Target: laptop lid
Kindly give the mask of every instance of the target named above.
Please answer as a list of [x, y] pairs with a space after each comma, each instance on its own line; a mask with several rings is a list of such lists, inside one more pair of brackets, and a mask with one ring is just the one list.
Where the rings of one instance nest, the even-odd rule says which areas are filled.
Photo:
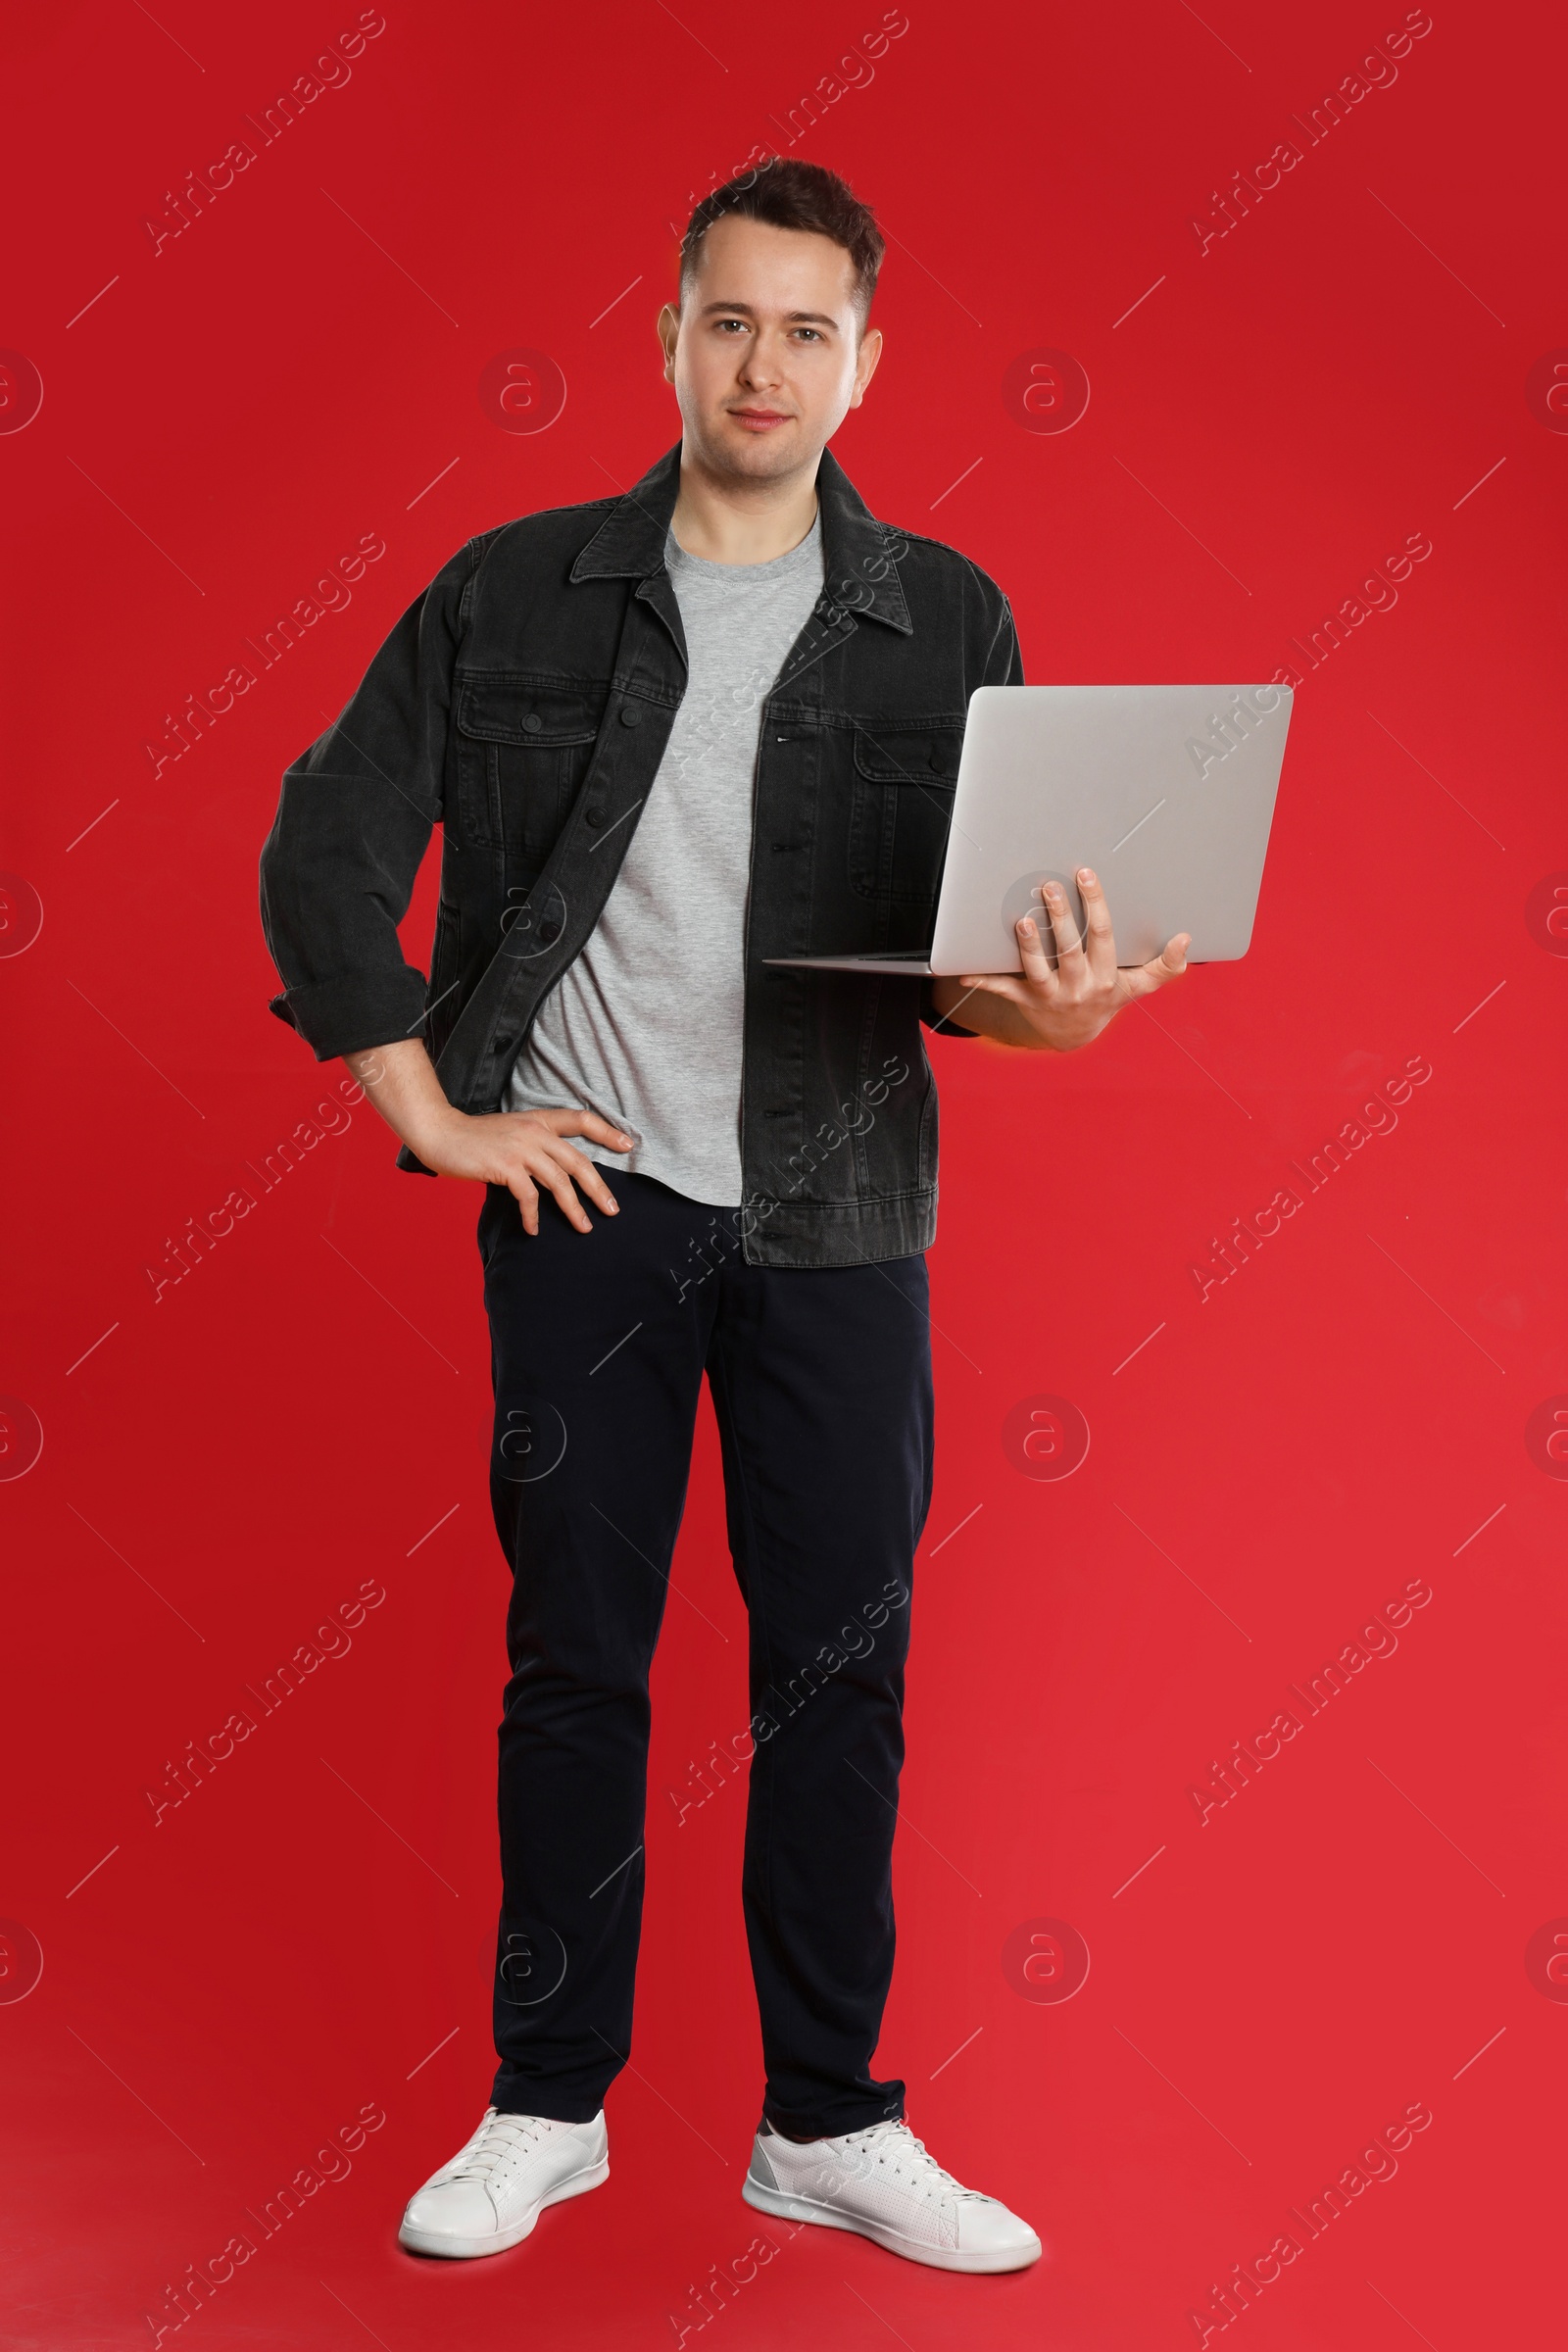
[[1025, 911], [1041, 912], [1032, 890], [1048, 878], [1062, 883], [1081, 932], [1084, 908], [1073, 878], [1080, 864], [1098, 873], [1112, 916], [1119, 964], [1145, 963], [1179, 930], [1192, 934], [1191, 961], [1239, 958], [1250, 945], [1293, 700], [1292, 689], [1271, 685], [1062, 685], [982, 687], [970, 697], [929, 964], [935, 974], [1018, 970], [1020, 962], [1012, 924]]

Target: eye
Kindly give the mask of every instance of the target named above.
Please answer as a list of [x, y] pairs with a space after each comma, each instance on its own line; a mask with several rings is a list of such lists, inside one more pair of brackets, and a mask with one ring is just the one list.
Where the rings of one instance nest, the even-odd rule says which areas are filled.
[[796, 330], [797, 333], [818, 343], [823, 340], [820, 331], [810, 327], [801, 327]]

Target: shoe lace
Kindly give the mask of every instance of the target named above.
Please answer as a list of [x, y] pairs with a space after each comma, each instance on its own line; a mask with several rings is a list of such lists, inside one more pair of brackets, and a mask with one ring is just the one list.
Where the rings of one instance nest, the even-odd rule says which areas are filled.
[[985, 2201], [985, 2192], [969, 2189], [937, 2161], [903, 2119], [894, 2119], [846, 2135], [847, 2144], [862, 2149], [868, 2157], [874, 2150], [878, 2163], [892, 2162], [894, 2170], [909, 2176], [917, 2186], [938, 2188], [950, 2197], [962, 2197]]
[[545, 2119], [520, 2115], [489, 2114], [475, 2137], [455, 2164], [448, 2178], [450, 2181], [466, 2180], [489, 2181], [494, 2174], [527, 2146], [544, 2129]]

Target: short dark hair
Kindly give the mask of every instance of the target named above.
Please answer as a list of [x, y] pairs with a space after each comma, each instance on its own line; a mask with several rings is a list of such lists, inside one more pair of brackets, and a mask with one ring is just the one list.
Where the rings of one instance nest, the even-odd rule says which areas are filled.
[[886, 246], [870, 208], [858, 200], [845, 180], [827, 168], [801, 160], [771, 156], [710, 192], [694, 210], [680, 248], [680, 290], [682, 298], [695, 277], [707, 232], [716, 220], [734, 215], [780, 227], [821, 234], [848, 252], [855, 267], [854, 304], [863, 333]]

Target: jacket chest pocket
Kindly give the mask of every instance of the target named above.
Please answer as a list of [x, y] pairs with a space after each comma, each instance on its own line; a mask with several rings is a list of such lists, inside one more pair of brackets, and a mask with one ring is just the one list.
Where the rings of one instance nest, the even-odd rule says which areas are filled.
[[962, 722], [918, 728], [857, 728], [854, 737], [854, 779], [851, 809], [849, 860], [851, 885], [858, 893], [887, 905], [933, 905], [947, 846], [962, 734]]
[[464, 844], [502, 851], [510, 862], [537, 871], [550, 854], [591, 759], [608, 689], [601, 685], [539, 681], [485, 673], [461, 673], [456, 712], [459, 818]]

